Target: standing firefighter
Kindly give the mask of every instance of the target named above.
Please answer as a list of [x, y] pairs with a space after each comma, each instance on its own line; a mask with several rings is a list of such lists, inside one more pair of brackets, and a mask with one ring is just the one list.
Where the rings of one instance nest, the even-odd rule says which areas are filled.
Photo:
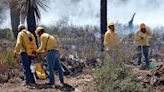
[[57, 41], [53, 36], [49, 34], [44, 32], [44, 28], [40, 27], [38, 27], [35, 32], [36, 32], [36, 35], [41, 38], [40, 39], [41, 44], [36, 53], [39, 53], [37, 54], [41, 53], [48, 52], [47, 55], [48, 63], [49, 79], [49, 83], [46, 85], [51, 85], [49, 86], [54, 87], [55, 83], [54, 74], [54, 68], [56, 64], [59, 73], [59, 77], [60, 81], [64, 87], [64, 78], [63, 71], [61, 66], [60, 59], [59, 46]]
[[34, 35], [27, 30], [24, 25], [19, 25], [18, 28], [19, 32], [17, 38], [17, 40], [14, 53], [14, 57], [17, 58], [17, 54], [20, 54], [23, 67], [25, 77], [26, 83], [26, 85], [32, 86], [35, 85], [35, 80], [30, 68], [31, 62], [32, 60], [31, 59], [33, 55], [33, 53], [37, 48]]
[[104, 40], [104, 46], [106, 51], [110, 51], [117, 47], [118, 47], [119, 42], [119, 38], [117, 32], [115, 31], [115, 27], [113, 23], [114, 22], [109, 22], [108, 24], [108, 28], [109, 28], [107, 32], [105, 33]]
[[141, 23], [140, 26], [140, 31], [138, 31], [135, 35], [135, 40], [138, 46], [138, 65], [140, 66], [142, 62], [141, 63], [142, 55], [143, 54], [145, 58], [146, 67], [145, 65], [144, 68], [149, 68], [149, 63], [150, 65], [149, 58], [149, 39], [151, 35], [152, 37], [152, 32], [147, 29], [145, 24], [143, 23]]

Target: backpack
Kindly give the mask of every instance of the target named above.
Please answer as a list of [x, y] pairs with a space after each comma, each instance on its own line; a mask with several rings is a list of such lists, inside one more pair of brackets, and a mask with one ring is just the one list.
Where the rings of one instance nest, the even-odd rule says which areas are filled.
[[41, 64], [42, 63], [36, 63], [35, 66], [35, 73], [37, 78], [42, 80], [46, 80], [48, 76], [47, 75]]
[[26, 52], [28, 56], [33, 56], [32, 52], [35, 51], [36, 51], [37, 47], [36, 49], [36, 43], [34, 35], [30, 32], [25, 30], [22, 30], [22, 31], [25, 35], [23, 37], [23, 44], [22, 45]]

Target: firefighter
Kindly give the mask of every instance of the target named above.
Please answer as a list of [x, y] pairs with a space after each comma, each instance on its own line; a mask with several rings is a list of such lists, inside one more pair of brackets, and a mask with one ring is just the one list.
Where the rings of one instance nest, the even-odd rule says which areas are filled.
[[140, 66], [142, 62], [141, 63], [142, 55], [144, 55], [145, 59], [146, 66], [145, 67], [145, 68], [149, 68], [149, 63], [150, 65], [149, 58], [149, 47], [150, 43], [149, 45], [149, 39], [152, 35], [152, 32], [148, 30], [145, 24], [143, 23], [140, 24], [140, 29], [135, 35], [135, 42], [137, 43], [138, 49], [138, 62], [137, 62], [139, 66]]
[[45, 33], [45, 31], [43, 27], [38, 27], [35, 32], [36, 34], [40, 39], [41, 44], [37, 51], [35, 52], [39, 54], [40, 53], [42, 53], [47, 52], [47, 56], [49, 76], [49, 83], [46, 85], [49, 85], [53, 87], [55, 86], [54, 70], [55, 65], [56, 66], [58, 70], [59, 74], [59, 78], [62, 85], [64, 86], [64, 77], [62, 68], [60, 60], [59, 45], [56, 39], [51, 35], [47, 33]]
[[104, 46], [106, 51], [109, 51], [117, 47], [118, 47], [119, 41], [119, 37], [116, 31], [115, 32], [115, 27], [113, 22], [109, 22], [108, 25], [108, 30], [105, 34], [104, 39]]
[[31, 60], [34, 54], [32, 53], [36, 51], [34, 50], [38, 50], [37, 49], [35, 38], [33, 34], [28, 31], [24, 25], [20, 24], [18, 27], [18, 31], [19, 31], [17, 38], [16, 44], [14, 52], [14, 56], [16, 59], [18, 54], [19, 55], [21, 56], [21, 62], [23, 66], [24, 73], [25, 83], [24, 85], [34, 86], [36, 84], [35, 82], [34, 75], [32, 73], [30, 68], [32, 60]]

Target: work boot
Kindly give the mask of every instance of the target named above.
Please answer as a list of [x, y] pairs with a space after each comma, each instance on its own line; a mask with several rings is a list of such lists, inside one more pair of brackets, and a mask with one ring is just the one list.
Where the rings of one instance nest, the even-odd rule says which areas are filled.
[[35, 83], [30, 83], [24, 82], [20, 85], [23, 86], [25, 86], [36, 85]]
[[147, 69], [146, 65], [141, 64], [140, 66], [139, 64], [139, 70], [146, 70]]
[[46, 83], [46, 85], [45, 83], [46, 87], [51, 88], [55, 88], [55, 85], [54, 84]]
[[24, 80], [21, 85], [22, 86], [26, 86], [26, 84], [27, 84]]
[[29, 83], [25, 85], [28, 86], [26, 87], [32, 89], [36, 88], [36, 84], [34, 83]]

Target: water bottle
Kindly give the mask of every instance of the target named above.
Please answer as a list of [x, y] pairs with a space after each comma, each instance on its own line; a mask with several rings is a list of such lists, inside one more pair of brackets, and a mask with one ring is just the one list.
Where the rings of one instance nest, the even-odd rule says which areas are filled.
[[32, 63], [30, 67], [32, 73], [34, 74], [35, 72], [36, 67], [34, 63]]

